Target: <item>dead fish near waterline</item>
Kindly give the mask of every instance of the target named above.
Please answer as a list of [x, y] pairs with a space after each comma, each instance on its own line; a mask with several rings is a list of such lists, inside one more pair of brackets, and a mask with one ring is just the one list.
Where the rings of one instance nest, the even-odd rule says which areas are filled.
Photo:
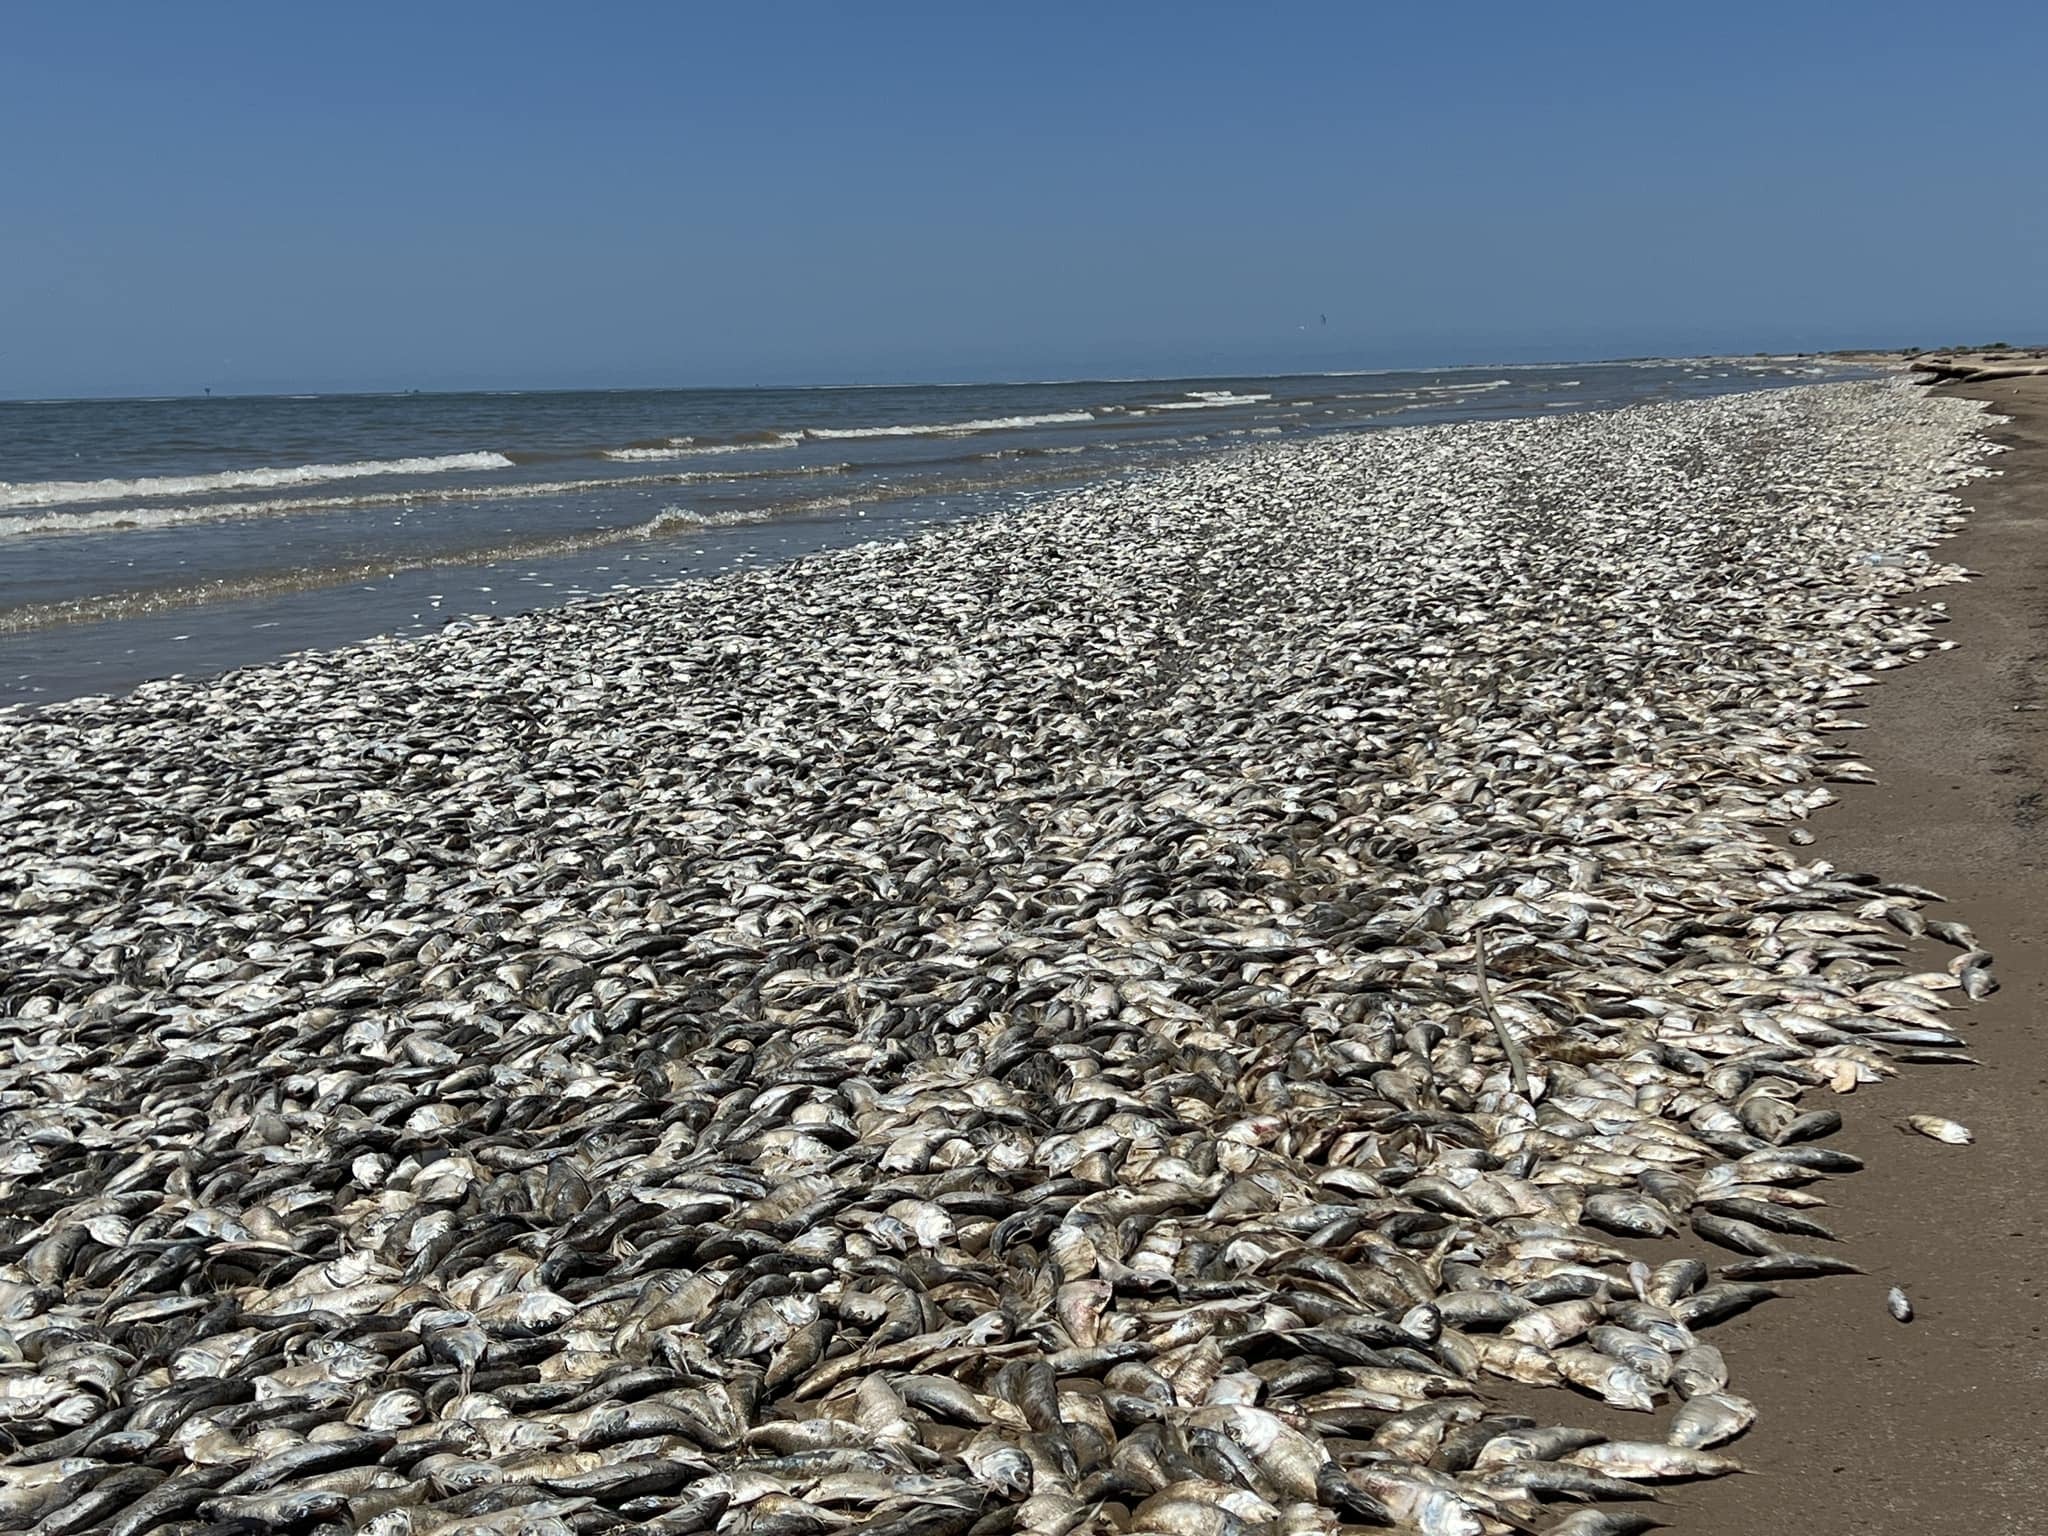
[[[1943, 567], [1844, 564], [1843, 549], [1920, 548], [1946, 531], [1973, 413], [1899, 389], [1858, 386], [1254, 448], [889, 546], [90, 703], [7, 723], [0, 782], [0, 1510], [68, 1536], [60, 1506], [127, 1536], [200, 1522], [420, 1536], [456, 1531], [925, 1536], [1079, 1528], [1121, 1509], [1148, 1531], [1233, 1536], [1391, 1523], [1462, 1536], [1541, 1525], [1541, 1498], [1615, 1496], [1733, 1466], [1710, 1452], [1745, 1415], [1707, 1331], [1828, 1257], [1812, 1204], [1861, 1162], [1826, 1145], [1858, 1088], [1955, 1039], [1939, 1011], [1987, 982], [1972, 940], [1956, 973], [1907, 974], [1898, 957], [1926, 899], [1769, 841], [1828, 802], [1822, 731], [1874, 667], [1910, 658], [1929, 632], [1903, 598]], [[1490, 1379], [1572, 1388], [1672, 1423], [1670, 1446], [1488, 1413]], [[1711, 1274], [1705, 1245], [1651, 1268], [1638, 1240], [1687, 1228], [1747, 1256]], [[1568, 1536], [1641, 1529], [1639, 1518], [1579, 1512]]]

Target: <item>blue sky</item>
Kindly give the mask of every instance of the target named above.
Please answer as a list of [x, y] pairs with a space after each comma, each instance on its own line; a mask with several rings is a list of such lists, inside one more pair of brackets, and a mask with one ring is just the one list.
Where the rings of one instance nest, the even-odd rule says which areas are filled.
[[1677, 5], [1086, 4], [116, 5], [11, 6], [0, 47], [0, 397], [264, 389], [519, 387], [1037, 377], [1387, 365], [2048, 338], [2048, 188], [2030, 83], [2048, 54], [2048, 6], [1812, 3]]

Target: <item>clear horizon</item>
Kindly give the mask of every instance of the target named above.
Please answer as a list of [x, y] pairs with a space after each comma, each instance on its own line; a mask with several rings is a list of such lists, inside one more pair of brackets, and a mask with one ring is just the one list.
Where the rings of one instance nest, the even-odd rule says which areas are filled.
[[[194, 13], [123, 3], [16, 14], [0, 72], [0, 128], [19, 146], [0, 243], [0, 399], [841, 386], [1037, 379], [1212, 377], [2048, 340], [2048, 210], [2028, 197], [2034, 124], [2020, 92], [1996, 89], [2009, 61], [2048, 51], [2048, 14], [2012, 4], [1956, 16], [1886, 2], [1840, 14], [1736, 4], [1704, 16], [1591, 4], [1560, 14], [1482, 3], [1446, 15], [1306, 4], [1253, 17], [1223, 6], [958, 12], [933, 5], [771, 5], [739, 14], [626, 5], [572, 28], [543, 6], [361, 7], [344, 15], [229, 5]], [[1938, 111], [1940, 81], [1967, 95], [1968, 111]], [[1967, 243], [1943, 237], [1943, 219], [1967, 220]]]

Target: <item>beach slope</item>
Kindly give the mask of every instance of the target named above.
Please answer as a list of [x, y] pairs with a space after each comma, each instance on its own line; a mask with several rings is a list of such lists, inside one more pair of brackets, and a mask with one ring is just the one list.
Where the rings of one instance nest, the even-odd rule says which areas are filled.
[[[1746, 1382], [1766, 1424], [1744, 1453], [1764, 1477], [1725, 1480], [1678, 1495], [1682, 1529], [1702, 1531], [1903, 1532], [1963, 1536], [2048, 1530], [2048, 1106], [2048, 1048], [2041, 1025], [2048, 994], [2048, 536], [2048, 377], [2012, 377], [1940, 387], [2012, 418], [1991, 435], [2010, 450], [1989, 461], [1998, 473], [1967, 487], [1968, 522], [1940, 554], [1972, 569], [1975, 578], [1944, 593], [1953, 621], [1939, 631], [1955, 647], [1886, 677], [1870, 694], [1855, 746], [1878, 782], [1841, 788], [1842, 803], [1816, 815], [1814, 852], [1844, 867], [1927, 884], [1949, 898], [1935, 913], [1967, 922], [1997, 958], [2001, 989], [1976, 1007], [1968, 1034], [1981, 1068], [1948, 1068], [1885, 1085], [1854, 1107], [1839, 1144], [1869, 1157], [1871, 1171], [1829, 1191], [1866, 1278], [1814, 1285], [1798, 1308], [1759, 1309], [1726, 1329], [1751, 1370]], [[1955, 1118], [1976, 1131], [1977, 1144], [1964, 1150], [1899, 1132], [1900, 1117], [1922, 1111]], [[1894, 1283], [1912, 1295], [1917, 1317], [1903, 1328], [1886, 1316], [1883, 1294]]]

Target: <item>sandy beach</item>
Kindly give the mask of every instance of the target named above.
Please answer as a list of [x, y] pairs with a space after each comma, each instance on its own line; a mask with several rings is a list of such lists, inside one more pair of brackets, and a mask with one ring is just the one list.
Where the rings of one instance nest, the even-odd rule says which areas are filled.
[[601, 19], [372, 3], [338, 7], [16, 7], [0, 124], [33, 150], [7, 179], [0, 322], [0, 1536], [2048, 1536], [2048, 407], [2037, 109], [2013, 82], [2048, 51], [2048, 7], [1636, 7], [1614, 18], [1532, 6], [954, 6], [612, 6]]
[[[1929, 392], [1892, 379], [1274, 444], [1102, 482], [1027, 509], [766, 569], [56, 707], [0, 726], [0, 1392], [0, 1518], [44, 1536], [172, 1530], [975, 1536], [1331, 1536], [1344, 1527], [1615, 1536], [1645, 1507], [1689, 1531], [2027, 1530], [2042, 1431], [2031, 1015], [2044, 964], [2035, 939], [2037, 518], [2044, 393], [2035, 381]], [[1979, 399], [2018, 414], [1992, 458]]]
[[[1815, 1282], [1796, 1307], [1758, 1310], [1727, 1328], [1760, 1369], [1749, 1385], [1775, 1430], [1747, 1453], [1762, 1477], [1723, 1480], [1674, 1497], [1680, 1530], [2012, 1534], [2043, 1529], [2048, 1495], [2048, 1407], [2039, 1388], [2048, 1371], [2041, 1296], [2048, 1283], [2048, 1197], [2039, 1171], [2048, 1078], [2038, 1024], [2048, 977], [2041, 912], [2048, 860], [2041, 813], [2048, 776], [2048, 549], [2048, 378], [2033, 376], [1940, 386], [2012, 418], [1991, 435], [2012, 450], [1992, 461], [1999, 473], [1968, 488], [1969, 521], [1941, 552], [1976, 573], [1968, 584], [1945, 591], [1955, 649], [1890, 675], [1870, 695], [1857, 747], [1879, 782], [1842, 788], [1842, 802], [1814, 818], [1815, 851], [1849, 868], [1875, 870], [1937, 888], [1998, 955], [2002, 988], [1972, 1011], [1971, 1050], [1985, 1065], [1884, 1085], [1850, 1121], [1839, 1142], [1870, 1159], [1871, 1172], [1843, 1184], [1835, 1202], [1868, 1278]], [[1967, 1155], [1896, 1131], [1897, 1117], [1923, 1108], [1960, 1119], [1979, 1133]], [[1920, 1311], [1911, 1327], [1895, 1327], [1883, 1313], [1882, 1292], [1892, 1282], [1908, 1287]]]

